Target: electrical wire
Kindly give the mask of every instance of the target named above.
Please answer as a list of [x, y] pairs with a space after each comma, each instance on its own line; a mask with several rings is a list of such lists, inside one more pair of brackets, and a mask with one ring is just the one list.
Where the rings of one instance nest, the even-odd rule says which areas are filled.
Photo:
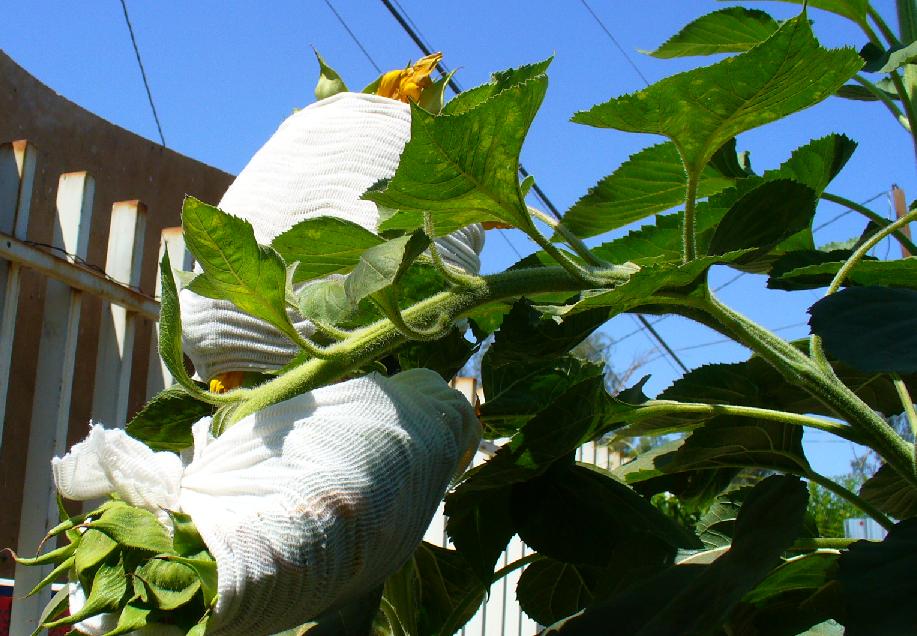
[[332, 12], [348, 34], [369, 61], [377, 73], [383, 73], [381, 69], [355, 34], [349, 27], [341, 15], [335, 8], [329, 0], [324, 0], [325, 3]]
[[[725, 338], [701, 343], [676, 349], [676, 351], [684, 351], [698, 349], [728, 343], [735, 343], [735, 341], [729, 338]], [[806, 325], [809, 324], [804, 321], [785, 325], [769, 330], [775, 332], [777, 332]]]
[[649, 81], [626, 51], [585, 0], [580, 0], [581, 4], [583, 5], [613, 44], [643, 81], [647, 86], [651, 85]]
[[125, 20], [128, 30], [145, 89], [159, 135], [162, 147], [166, 147], [164, 136], [149, 84], [131, 22], [125, 0], [120, 0]]
[[[851, 213], [855, 212], [853, 208], [848, 208], [829, 220], [813, 228], [813, 233], [822, 229], [830, 225]], [[886, 194], [886, 192], [882, 191], [864, 201], [859, 202], [860, 205], [866, 205]]]

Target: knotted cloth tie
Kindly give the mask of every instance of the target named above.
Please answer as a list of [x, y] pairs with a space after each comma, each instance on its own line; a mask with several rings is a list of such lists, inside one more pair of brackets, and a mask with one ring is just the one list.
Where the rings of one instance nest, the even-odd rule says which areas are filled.
[[[210, 433], [210, 417], [193, 425], [193, 455], [184, 460], [171, 453], [154, 451], [120, 431], [93, 426], [88, 438], [52, 462], [55, 482], [62, 497], [83, 500], [114, 494], [131, 504], [163, 515], [163, 507], [190, 514], [218, 567], [218, 598], [207, 634], [265, 636], [302, 624], [322, 612], [374, 589], [408, 559], [423, 535], [454, 474], [477, 447], [482, 429], [469, 402], [431, 370], [415, 369], [387, 378], [374, 374], [315, 390], [249, 415], [215, 439]], [[101, 616], [76, 626], [92, 636], [113, 628], [112, 617]]]

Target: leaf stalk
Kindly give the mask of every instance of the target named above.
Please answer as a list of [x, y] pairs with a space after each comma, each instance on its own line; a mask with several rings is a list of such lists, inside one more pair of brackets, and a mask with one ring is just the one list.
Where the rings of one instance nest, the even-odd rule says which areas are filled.
[[695, 208], [699, 179], [697, 171], [691, 169], [687, 169], [687, 179], [685, 205], [683, 221], [683, 235], [682, 239], [683, 247], [683, 263], [688, 263], [696, 258]]
[[853, 442], [862, 444], [864, 440], [851, 427], [822, 418], [764, 408], [726, 404], [690, 403], [666, 400], [651, 400], [639, 406], [637, 411], [627, 418], [630, 423], [651, 417], [663, 415], [693, 414], [714, 416], [727, 415], [781, 422], [782, 423], [813, 428], [824, 431]]
[[888, 95], [885, 91], [881, 90], [877, 85], [858, 73], [851, 78], [864, 87], [880, 101], [884, 104], [901, 126], [907, 129], [904, 123], [907, 119], [903, 112]]
[[826, 296], [836, 293], [851, 271], [871, 249], [889, 235], [898, 230], [917, 218], [917, 209], [898, 219], [882, 228], [862, 244], [847, 260], [835, 276], [827, 290]]
[[870, 516], [886, 530], [891, 531], [895, 524], [883, 513], [877, 508], [859, 496], [828, 478], [814, 471], [808, 471], [802, 476], [819, 485], [846, 500]]
[[917, 113], [915, 113], [913, 104], [910, 96], [897, 70], [893, 70], [888, 74], [892, 81], [901, 100], [911, 133], [911, 136], [914, 147], [915, 156], [917, 156], [917, 126]]
[[897, 373], [893, 373], [891, 376], [895, 387], [903, 406], [912, 434], [917, 440], [917, 410], [915, 410], [914, 402], [910, 395], [906, 385]]
[[528, 210], [532, 216], [536, 217], [550, 227], [564, 238], [565, 242], [582, 258], [589, 264], [596, 267], [608, 267], [609, 263], [605, 262], [594, 255], [585, 243], [565, 226], [562, 221], [558, 221], [550, 217], [540, 210], [532, 206], [527, 206]]
[[[867, 16], [871, 19], [882, 34], [886, 39], [890, 47], [900, 47], [901, 43], [896, 35], [882, 17], [871, 5], [867, 3]], [[875, 37], [874, 32], [872, 37]]]
[[[884, 228], [891, 224], [892, 222], [866, 207], [858, 203], [838, 195], [826, 192], [822, 192], [821, 198], [841, 205], [861, 214], [882, 228]], [[893, 231], [893, 236], [912, 254], [917, 254], [917, 247], [900, 229]]]
[[430, 240], [430, 244], [428, 250], [435, 269], [449, 282], [454, 285], [460, 286], [466, 286], [476, 281], [480, 277], [460, 271], [456, 268], [452, 268], [443, 261], [435, 241], [435, 229], [431, 211], [425, 211], [423, 214], [424, 226], [424, 232]]

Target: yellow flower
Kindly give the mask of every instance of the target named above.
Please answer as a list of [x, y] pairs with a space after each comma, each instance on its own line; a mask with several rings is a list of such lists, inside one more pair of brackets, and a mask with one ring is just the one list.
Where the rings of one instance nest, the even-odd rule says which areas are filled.
[[413, 101], [418, 102], [423, 89], [432, 84], [430, 75], [443, 57], [442, 52], [436, 52], [417, 61], [414, 65], [401, 70], [395, 70], [385, 73], [380, 80], [375, 94], [404, 102]]
[[214, 393], [225, 393], [230, 390], [237, 388], [242, 385], [244, 378], [244, 372], [240, 371], [232, 371], [219, 374], [211, 379], [209, 385], [210, 391]]

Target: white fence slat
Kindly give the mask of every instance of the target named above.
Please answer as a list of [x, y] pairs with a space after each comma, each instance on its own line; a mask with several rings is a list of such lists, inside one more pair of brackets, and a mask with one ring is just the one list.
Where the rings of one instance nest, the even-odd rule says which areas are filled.
[[[27, 236], [29, 214], [38, 154], [34, 146], [25, 141], [17, 141], [0, 146], [0, 232], [24, 241]], [[8, 263], [0, 258], [0, 447], [2, 447], [6, 405], [10, 373], [20, 286], [21, 266], [16, 263]]]
[[[99, 338], [92, 411], [92, 419], [111, 427], [123, 427], [126, 423], [134, 340], [136, 328], [136, 315], [115, 304], [106, 304], [103, 308], [99, 332]], [[132, 287], [139, 285], [146, 217], [146, 206], [138, 201], [126, 201], [113, 204], [105, 270], [107, 275], [119, 282]]]
[[[169, 259], [173, 269], [189, 271], [193, 268], [193, 257], [186, 248], [181, 226], [162, 229], [159, 253], [157, 263], [161, 262], [164, 254], [168, 249]], [[147, 399], [151, 398], [165, 388], [173, 385], [173, 379], [170, 372], [159, 356], [158, 351], [159, 344], [158, 337], [158, 324], [157, 322], [151, 332], [150, 352], [147, 379]], [[157, 299], [161, 298], [161, 276], [157, 268], [155, 295]]]
[[[32, 410], [32, 426], [30, 431], [17, 550], [24, 554], [34, 554], [46, 532], [58, 522], [54, 483], [49, 469], [51, 458], [65, 453], [70, 416], [70, 406], [83, 293], [49, 277], [47, 281]], [[93, 178], [84, 172], [64, 174], [60, 177], [56, 200], [57, 216], [51, 245], [68, 254], [68, 260], [85, 259], [88, 251], [95, 186]], [[51, 596], [50, 588], [28, 599], [24, 596], [51, 570], [51, 566], [39, 567], [16, 566], [11, 633], [30, 633], [37, 627], [41, 612]]]
[[140, 291], [124, 286], [109, 279], [104, 273], [87, 265], [75, 264], [47, 249], [32, 245], [8, 235], [0, 235], [0, 259], [17, 263], [44, 276], [59, 280], [73, 288], [105, 301], [115, 303], [153, 321], [158, 320], [160, 307], [158, 302]]

